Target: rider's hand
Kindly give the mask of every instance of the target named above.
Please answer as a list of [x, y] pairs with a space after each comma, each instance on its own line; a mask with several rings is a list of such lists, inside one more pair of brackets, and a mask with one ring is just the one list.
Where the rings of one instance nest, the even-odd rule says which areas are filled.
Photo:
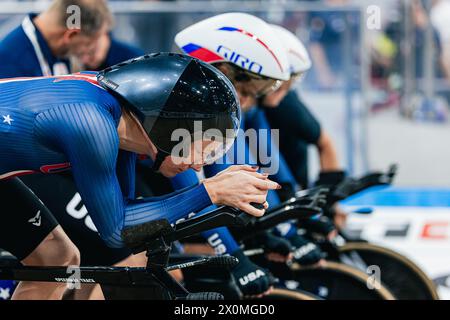
[[324, 253], [323, 253], [318, 246], [309, 240], [299, 235], [295, 235], [289, 239], [292, 245], [295, 248], [293, 254], [293, 260], [297, 263], [303, 266], [308, 266], [315, 265], [319, 264], [324, 257]]
[[[224, 205], [237, 208], [251, 215], [258, 217], [263, 216], [268, 206], [266, 199], [268, 190], [275, 190], [281, 188], [279, 184], [268, 179], [268, 176], [257, 172], [258, 168], [249, 166], [241, 165], [243, 166], [233, 166], [213, 177], [203, 181], [204, 186], [210, 197], [212, 202], [217, 205]], [[250, 203], [263, 204], [265, 209], [257, 209]]]
[[288, 240], [284, 238], [273, 235], [270, 231], [266, 231], [256, 235], [252, 240], [246, 242], [246, 246], [250, 245], [252, 247], [262, 247], [266, 255], [267, 259], [271, 261], [283, 263], [292, 260], [292, 252], [293, 248]]
[[244, 296], [249, 297], [259, 297], [268, 293], [269, 293], [272, 287], [273, 278], [271, 274], [266, 270], [262, 268], [251, 262], [249, 258], [245, 256], [241, 250], [239, 250], [232, 255], [238, 259], [239, 263], [232, 271], [232, 273], [235, 278], [238, 285]]
[[336, 227], [332, 219], [326, 216], [322, 216], [317, 219], [312, 219], [306, 220], [301, 222], [300, 226], [302, 229], [306, 229], [309, 233], [313, 233], [318, 234], [330, 240], [335, 237], [337, 232]]

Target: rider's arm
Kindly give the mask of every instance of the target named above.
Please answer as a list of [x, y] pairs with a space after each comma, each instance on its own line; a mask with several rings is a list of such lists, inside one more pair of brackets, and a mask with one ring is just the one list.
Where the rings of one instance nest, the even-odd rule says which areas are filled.
[[335, 171], [340, 169], [338, 158], [335, 146], [330, 136], [326, 132], [322, 131], [317, 144], [316, 143], [319, 153], [321, 171]]
[[119, 150], [116, 168], [116, 172], [123, 196], [127, 199], [135, 199], [135, 179], [136, 161], [137, 155], [133, 153], [123, 150]]
[[333, 84], [333, 79], [334, 77], [327, 57], [326, 52], [322, 44], [329, 41], [326, 31], [330, 22], [329, 14], [325, 13], [312, 13], [311, 18], [311, 26], [309, 50], [313, 61], [315, 72], [321, 83], [320, 84], [324, 86], [329, 86]]
[[125, 202], [116, 172], [116, 165], [119, 142], [116, 128], [117, 124], [109, 112], [93, 104], [81, 105], [63, 105], [40, 114], [37, 118], [35, 131], [40, 139], [45, 139], [46, 144], [65, 154], [72, 166], [73, 175], [78, 189], [102, 238], [111, 247], [122, 247], [121, 231], [124, 227], [164, 218], [173, 223], [193, 212], [198, 211], [212, 204], [208, 194], [202, 184], [180, 193], [159, 199], [147, 199], [134, 202]]
[[[227, 228], [223, 227], [210, 230], [202, 233], [202, 235], [215, 250], [216, 254], [220, 255], [227, 254], [231, 254], [235, 252], [239, 249], [239, 246]], [[175, 190], [179, 190], [182, 188], [191, 187], [199, 184], [199, 180], [195, 172], [191, 169], [177, 175], [171, 179], [171, 184]], [[208, 212], [217, 208], [215, 205], [209, 207], [198, 213], [200, 215], [203, 213]]]

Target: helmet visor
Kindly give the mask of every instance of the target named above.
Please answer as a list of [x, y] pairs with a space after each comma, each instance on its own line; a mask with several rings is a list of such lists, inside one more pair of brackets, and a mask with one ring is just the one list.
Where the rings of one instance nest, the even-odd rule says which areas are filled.
[[145, 117], [143, 124], [144, 130], [149, 133], [150, 139], [158, 149], [170, 155], [174, 158], [182, 158], [183, 163], [194, 164], [210, 164], [221, 158], [231, 147], [236, 137], [240, 124], [240, 119], [238, 115], [233, 116], [229, 114], [224, 113], [205, 118], [200, 117], [193, 119], [188, 119], [179, 117]]
[[245, 96], [251, 96], [257, 98], [268, 94], [278, 89], [282, 85], [282, 81], [261, 76], [247, 71], [238, 67], [234, 67], [231, 75], [231, 79], [234, 84], [240, 93]]

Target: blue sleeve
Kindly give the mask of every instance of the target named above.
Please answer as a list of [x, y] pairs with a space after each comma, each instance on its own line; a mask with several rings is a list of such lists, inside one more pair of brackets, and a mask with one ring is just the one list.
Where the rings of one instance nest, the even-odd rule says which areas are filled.
[[[216, 254], [220, 255], [227, 254], [231, 254], [238, 250], [239, 246], [227, 228], [224, 227], [215, 229], [202, 233], [202, 235], [215, 250]], [[198, 178], [195, 172], [191, 169], [177, 175], [171, 179], [171, 183], [175, 190], [178, 190], [182, 188], [191, 187], [199, 184]], [[212, 205], [198, 213], [198, 215], [211, 211], [217, 208], [218, 206]]]
[[199, 180], [194, 170], [190, 169], [182, 173], [178, 174], [174, 177], [170, 179], [171, 184], [174, 189], [174, 190], [178, 190], [195, 185], [199, 185]]
[[116, 172], [118, 179], [124, 198], [129, 199], [135, 199], [135, 175], [137, 154], [133, 153], [127, 151], [119, 150], [116, 168]]
[[[140, 224], [159, 219], [167, 219], [170, 223], [174, 223], [178, 220], [211, 205], [211, 201], [203, 185], [196, 186], [187, 190], [161, 198], [153, 198], [136, 201], [125, 201], [116, 170], [116, 164], [119, 154], [119, 143], [115, 121], [107, 111], [96, 105], [87, 103], [64, 105], [49, 110], [38, 115], [36, 121], [36, 133], [40, 139], [45, 139], [45, 143], [66, 155], [71, 164], [74, 178], [78, 189], [88, 210], [103, 240], [111, 247], [123, 247], [121, 232], [124, 227]], [[126, 175], [130, 175], [128, 183], [133, 180], [134, 172], [127, 171]], [[58, 131], [58, 135], [53, 134]]]
[[166, 219], [171, 223], [175, 223], [180, 220], [186, 218], [189, 214], [198, 212], [212, 204], [208, 194], [203, 184], [180, 190], [177, 192], [166, 195], [162, 197], [155, 197], [132, 201], [128, 203], [125, 209], [125, 227], [133, 226], [148, 222], [153, 220]]
[[216, 228], [202, 233], [202, 235], [214, 249], [216, 254], [219, 255], [232, 254], [236, 252], [240, 248], [238, 244], [234, 239], [232, 235], [228, 229], [224, 227], [220, 228]]
[[[38, 115], [36, 122], [36, 133], [45, 138], [47, 142], [54, 146], [66, 155], [71, 164], [74, 178], [78, 190], [103, 240], [113, 247], [121, 246], [120, 232], [123, 226], [124, 218], [124, 201], [116, 172], [116, 164], [119, 142], [115, 123], [110, 114], [96, 105], [88, 103], [84, 104], [66, 104], [49, 110]], [[58, 131], [58, 135], [53, 134]]]

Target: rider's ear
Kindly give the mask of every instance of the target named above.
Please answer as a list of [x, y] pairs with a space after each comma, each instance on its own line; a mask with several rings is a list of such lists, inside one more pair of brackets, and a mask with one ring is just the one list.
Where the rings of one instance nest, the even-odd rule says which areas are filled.
[[227, 63], [216, 63], [213, 65], [228, 77], [230, 77], [230, 75], [231, 69]]
[[64, 33], [63, 38], [66, 43], [70, 42], [73, 38], [80, 34], [80, 29], [72, 29], [68, 28]]

